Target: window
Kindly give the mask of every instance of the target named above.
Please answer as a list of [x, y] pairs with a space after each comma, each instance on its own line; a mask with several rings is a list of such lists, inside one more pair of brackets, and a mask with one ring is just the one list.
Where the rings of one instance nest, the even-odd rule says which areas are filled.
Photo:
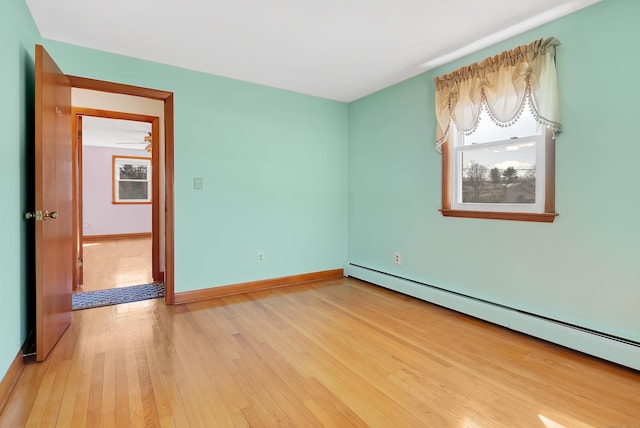
[[549, 222], [555, 220], [555, 136], [560, 130], [555, 69], [555, 46], [560, 43], [551, 38], [517, 48], [443, 76], [436, 78], [436, 113], [438, 121], [438, 147], [442, 152], [442, 214], [447, 216]]
[[117, 204], [140, 204], [151, 203], [151, 159], [142, 157], [118, 156], [112, 156], [113, 172], [112, 203]]
[[491, 212], [528, 213], [544, 214], [553, 204], [553, 192], [547, 198], [546, 191], [552, 192], [553, 172], [552, 160], [547, 161], [547, 149], [553, 154], [554, 142], [551, 134], [536, 121], [529, 109], [524, 110], [520, 118], [509, 127], [500, 127], [490, 119], [488, 113], [483, 108], [478, 125], [469, 135], [454, 129], [453, 136], [449, 169], [451, 210]]

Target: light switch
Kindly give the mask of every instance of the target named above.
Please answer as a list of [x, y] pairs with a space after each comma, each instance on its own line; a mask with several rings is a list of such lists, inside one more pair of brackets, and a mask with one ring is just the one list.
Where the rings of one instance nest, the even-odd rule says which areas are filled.
[[203, 186], [203, 181], [202, 177], [194, 177], [193, 180], [193, 186], [194, 190], [202, 190]]

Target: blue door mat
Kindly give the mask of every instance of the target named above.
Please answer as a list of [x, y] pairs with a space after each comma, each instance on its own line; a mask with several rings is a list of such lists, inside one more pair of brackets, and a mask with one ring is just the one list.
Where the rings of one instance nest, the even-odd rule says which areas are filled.
[[164, 282], [156, 282], [154, 283], [102, 290], [74, 293], [72, 296], [72, 310], [78, 310], [111, 305], [127, 303], [157, 298], [164, 296]]

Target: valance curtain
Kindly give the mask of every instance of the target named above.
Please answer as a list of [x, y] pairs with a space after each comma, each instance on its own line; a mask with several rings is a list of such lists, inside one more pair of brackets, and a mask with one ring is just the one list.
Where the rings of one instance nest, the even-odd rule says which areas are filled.
[[558, 88], [555, 60], [555, 49], [560, 43], [556, 38], [550, 37], [514, 49], [435, 78], [435, 106], [437, 122], [436, 148], [439, 152], [443, 143], [449, 138], [451, 123], [464, 133], [472, 133], [478, 123], [479, 117], [483, 107], [487, 110], [491, 119], [500, 126], [508, 126], [514, 122], [525, 108], [530, 108], [537, 121], [557, 133], [561, 130]]

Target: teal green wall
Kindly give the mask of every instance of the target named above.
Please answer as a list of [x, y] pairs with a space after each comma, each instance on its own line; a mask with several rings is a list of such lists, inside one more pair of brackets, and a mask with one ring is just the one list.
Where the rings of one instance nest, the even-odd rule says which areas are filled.
[[[168, 66], [45, 40], [45, 47], [65, 73], [170, 91], [174, 93], [175, 112], [175, 288], [177, 292], [338, 268], [342, 267], [347, 257], [347, 150], [348, 120], [346, 104]], [[203, 177], [203, 191], [193, 191], [193, 177]], [[264, 253], [264, 262], [259, 264], [256, 257], [259, 252]]]
[[0, 380], [15, 357], [26, 337], [27, 303], [27, 230], [22, 215], [27, 209], [27, 154], [33, 138], [33, 116], [27, 113], [33, 111], [34, 79], [33, 63], [34, 43], [40, 38], [26, 5], [20, 1], [3, 2], [0, 17], [0, 95], [0, 128], [2, 132], [0, 139], [0, 197], [2, 204], [0, 211], [0, 279], [2, 297], [0, 303]]
[[[640, 2], [633, 0], [606, 0], [502, 43], [349, 104], [349, 262], [633, 340], [640, 341], [640, 224], [640, 188], [638, 181], [640, 155], [637, 122], [640, 86], [636, 84], [640, 62], [638, 53]], [[562, 43], [557, 52], [564, 131], [557, 141], [556, 210], [560, 215], [553, 224], [446, 218], [437, 211], [441, 202], [441, 158], [434, 148], [435, 131], [433, 77], [538, 38], [556, 36]], [[402, 265], [393, 264], [393, 251], [402, 252]]]

